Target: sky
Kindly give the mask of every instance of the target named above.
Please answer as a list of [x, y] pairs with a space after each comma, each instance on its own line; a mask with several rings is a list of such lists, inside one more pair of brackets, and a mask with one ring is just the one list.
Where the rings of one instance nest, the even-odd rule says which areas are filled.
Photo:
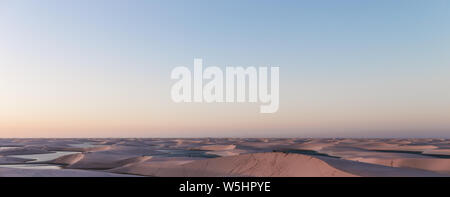
[[[371, 1], [347, 0], [338, 1], [326, 0], [311, 1], [239, 0], [216, 1], [198, 0], [186, 1], [120, 0], [2, 0], [0, 4], [0, 137], [445, 137], [450, 138], [450, 2], [445, 0]], [[217, 66], [221, 68], [228, 66], [280, 66], [280, 109], [274, 114], [260, 114], [258, 103], [173, 103], [169, 92], [175, 81], [170, 76], [172, 69], [178, 66], [193, 68], [194, 58], [202, 58], [205, 66]]]

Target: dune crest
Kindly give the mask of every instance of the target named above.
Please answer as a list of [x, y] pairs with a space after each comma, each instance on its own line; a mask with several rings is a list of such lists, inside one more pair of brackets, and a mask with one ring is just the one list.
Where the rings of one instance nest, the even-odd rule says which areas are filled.
[[56, 159], [50, 162], [52, 163], [66, 165], [70, 165], [76, 163], [84, 158], [84, 154], [83, 153], [80, 153], [76, 154], [72, 154], [63, 156]]

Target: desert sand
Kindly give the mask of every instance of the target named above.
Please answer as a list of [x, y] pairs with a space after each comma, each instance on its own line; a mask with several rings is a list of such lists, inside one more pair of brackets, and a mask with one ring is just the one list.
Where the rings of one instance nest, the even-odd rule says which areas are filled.
[[0, 176], [144, 176], [211, 177], [220, 176], [293, 177], [352, 177], [367, 176], [371, 177], [380, 176], [450, 176], [450, 140], [446, 139], [311, 139], [291, 138], [287, 139], [265, 138], [219, 138], [177, 139], [137, 138], [139, 139], [0, 139]]

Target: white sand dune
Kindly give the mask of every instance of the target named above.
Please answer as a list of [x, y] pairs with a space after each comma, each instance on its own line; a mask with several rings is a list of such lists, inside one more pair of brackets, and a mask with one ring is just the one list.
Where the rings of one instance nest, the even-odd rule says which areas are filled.
[[418, 169], [406, 168], [392, 167], [361, 162], [332, 158], [319, 156], [319, 158], [334, 167], [355, 175], [366, 177], [435, 177], [448, 176], [448, 175], [436, 172]]
[[228, 156], [233, 156], [242, 154], [246, 153], [250, 153], [251, 151], [239, 149], [235, 149], [231, 150], [225, 150], [213, 151], [209, 151], [205, 153], [209, 155], [214, 155], [223, 157]]
[[333, 143], [322, 143], [306, 142], [308, 143], [300, 144], [296, 144], [289, 146], [289, 149], [294, 150], [304, 150], [319, 151], [327, 147], [333, 146], [335, 144]]
[[450, 149], [435, 149], [431, 150], [427, 150], [423, 151], [424, 154], [437, 155], [445, 155], [450, 156]]
[[232, 150], [236, 148], [236, 145], [204, 145], [206, 146], [202, 146], [191, 148], [191, 150], [198, 150], [213, 151], [217, 151]]
[[352, 160], [368, 163], [381, 165], [385, 166], [405, 168], [412, 168], [433, 171], [441, 173], [445, 173], [450, 174], [450, 159], [428, 158], [353, 158]]
[[149, 168], [159, 168], [164, 169], [168, 167], [179, 166], [195, 161], [204, 159], [202, 158], [184, 157], [157, 157], [138, 163], [131, 163], [112, 169], [106, 171], [111, 172], [120, 173], [131, 174], [135, 174], [149, 176], [153, 176], [145, 173], [146, 169]]
[[382, 147], [384, 146], [370, 148], [367, 150], [371, 150], [388, 151], [405, 151], [420, 152], [434, 149], [439, 148], [433, 145], [389, 145], [389, 146]]
[[262, 152], [269, 152], [274, 150], [283, 149], [281, 148], [291, 147], [291, 144], [280, 143], [278, 142], [272, 142], [268, 141], [270, 142], [240, 142], [236, 144], [238, 149], [255, 150]]
[[151, 158], [151, 156], [138, 156], [122, 155], [103, 153], [81, 153], [83, 154], [78, 154], [66, 156], [55, 160], [52, 162], [58, 164], [63, 164], [67, 165], [66, 168], [77, 169], [107, 169], [119, 167], [131, 163], [138, 163], [147, 160]]
[[273, 153], [256, 153], [254, 154], [247, 154], [236, 156], [224, 157], [200, 160], [187, 163], [183, 165], [166, 163], [158, 163], [154, 164], [148, 163], [141, 163], [113, 170], [113, 172], [136, 174], [150, 176], [175, 176], [188, 177], [192, 176], [199, 177], [228, 176], [233, 176], [282, 177], [288, 176], [293, 177], [313, 177], [317, 176], [322, 177], [339, 177], [356, 176], [332, 167], [322, 160], [309, 156], [297, 154]]
[[57, 164], [66, 165], [70, 165], [78, 162], [84, 158], [84, 154], [82, 153], [78, 153], [76, 154], [72, 154], [63, 156], [56, 159], [50, 162], [50, 163]]
[[[450, 140], [444, 139], [312, 139], [292, 138], [288, 139], [266, 138], [222, 138], [154, 139], [136, 138], [128, 139], [108, 138], [104, 139], [0, 139], [0, 164], [27, 164], [31, 160], [19, 159], [19, 155], [41, 154], [52, 153], [58, 151], [74, 151], [80, 153], [63, 156], [53, 160], [40, 162], [45, 165], [62, 165], [63, 169], [2, 169], [0, 176], [9, 175], [40, 176], [62, 176], [66, 173], [71, 176], [77, 174], [91, 176], [86, 172], [105, 170], [109, 172], [150, 176], [450, 176]], [[274, 152], [274, 150], [297, 151], [289, 154]], [[323, 154], [340, 158], [319, 156]], [[210, 158], [212, 155], [219, 158]]]

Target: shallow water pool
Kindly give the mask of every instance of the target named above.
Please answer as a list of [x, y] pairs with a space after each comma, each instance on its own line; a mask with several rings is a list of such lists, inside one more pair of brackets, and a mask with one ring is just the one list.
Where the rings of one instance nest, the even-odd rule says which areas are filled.
[[10, 164], [0, 165], [0, 167], [12, 168], [27, 169], [62, 169], [61, 166], [50, 164], [33, 164], [30, 163], [26, 164]]
[[27, 163], [39, 162], [43, 162], [53, 160], [62, 156], [79, 153], [79, 152], [62, 151], [58, 151], [53, 153], [39, 154], [21, 155], [10, 155], [8, 156], [13, 157], [27, 159], [32, 159], [34, 160]]
[[9, 157], [13, 157], [27, 159], [32, 159], [32, 161], [30, 161], [20, 164], [0, 164], [0, 167], [14, 168], [25, 169], [62, 169], [60, 165], [52, 164], [41, 164], [41, 162], [44, 162], [53, 160], [62, 156], [79, 153], [80, 152], [59, 151], [57, 152], [45, 154], [40, 154], [20, 155], [9, 155]]

